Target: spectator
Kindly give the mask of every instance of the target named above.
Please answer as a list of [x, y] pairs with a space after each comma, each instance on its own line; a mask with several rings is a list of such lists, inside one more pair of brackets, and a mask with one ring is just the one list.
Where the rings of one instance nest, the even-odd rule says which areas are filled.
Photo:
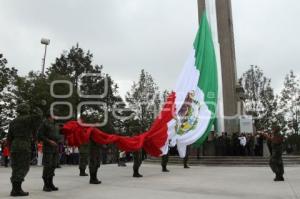
[[68, 146], [65, 148], [66, 160], [66, 164], [70, 165], [71, 163], [72, 165], [71, 158], [71, 154], [72, 148]]
[[126, 167], [126, 152], [124, 151], [119, 151], [119, 155], [118, 166], [121, 167]]
[[239, 149], [240, 147], [239, 154], [241, 155], [245, 155], [245, 149], [247, 142], [247, 138], [246, 140], [245, 134], [240, 134], [242, 135], [238, 138], [240, 142], [240, 144]]
[[252, 134], [247, 134], [246, 139], [247, 139], [246, 148], [246, 155], [251, 156], [255, 155], [254, 154], [254, 138]]
[[2, 167], [3, 155], [3, 144], [1, 139], [0, 141], [0, 164]]
[[239, 152], [240, 142], [238, 137], [238, 133], [233, 133], [231, 141], [232, 150], [232, 154], [233, 156], [237, 156], [241, 154]]
[[38, 163], [37, 164], [38, 166], [42, 166], [42, 165], [43, 151], [42, 153], [43, 146], [41, 142], [40, 141], [37, 145], [38, 155]]
[[7, 167], [8, 167], [10, 153], [9, 149], [5, 141], [4, 145], [3, 152], [4, 166]]
[[72, 162], [73, 165], [78, 165], [79, 163], [79, 151], [78, 147], [73, 147]]

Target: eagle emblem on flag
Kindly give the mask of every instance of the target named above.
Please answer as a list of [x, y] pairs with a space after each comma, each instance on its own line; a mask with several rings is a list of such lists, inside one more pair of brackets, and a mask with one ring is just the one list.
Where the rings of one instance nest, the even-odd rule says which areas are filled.
[[195, 98], [195, 91], [189, 91], [185, 99], [184, 103], [181, 107], [176, 117], [176, 127], [175, 125], [176, 134], [181, 135], [183, 135], [192, 130], [196, 128], [196, 127], [199, 122], [199, 112], [201, 107], [199, 101], [198, 102]]

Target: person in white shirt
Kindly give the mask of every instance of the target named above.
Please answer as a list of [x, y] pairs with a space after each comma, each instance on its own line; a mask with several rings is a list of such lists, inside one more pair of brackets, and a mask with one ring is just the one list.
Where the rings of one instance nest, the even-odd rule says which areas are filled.
[[245, 155], [245, 149], [247, 142], [246, 136], [243, 134], [241, 134], [240, 138], [239, 136], [240, 146], [240, 155]]

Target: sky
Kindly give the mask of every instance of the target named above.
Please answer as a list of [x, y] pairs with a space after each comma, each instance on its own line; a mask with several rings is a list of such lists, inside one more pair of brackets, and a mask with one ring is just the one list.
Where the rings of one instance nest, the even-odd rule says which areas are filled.
[[[119, 92], [123, 95], [129, 90], [133, 82], [138, 80], [139, 72], [143, 69], [150, 73], [154, 78], [161, 90], [174, 88], [177, 77], [191, 49], [198, 27], [197, 0], [61, 0], [28, 0], [24, 1], [16, 0], [0, 0], [0, 51], [8, 60], [8, 66], [16, 67], [21, 75], [26, 75], [30, 70], [40, 71], [41, 67], [44, 48], [40, 43], [40, 38], [47, 38], [51, 39], [47, 54], [46, 66], [50, 66], [63, 51], [69, 49], [77, 43], [84, 49], [92, 52], [94, 56], [93, 63], [104, 66], [104, 72], [110, 74], [120, 87]], [[300, 75], [300, 16], [300, 0], [232, 0], [236, 55], [238, 77], [252, 65], [258, 65], [263, 69], [266, 76], [272, 78], [272, 85], [277, 92], [281, 89], [284, 77], [290, 70], [294, 70], [296, 74]]]

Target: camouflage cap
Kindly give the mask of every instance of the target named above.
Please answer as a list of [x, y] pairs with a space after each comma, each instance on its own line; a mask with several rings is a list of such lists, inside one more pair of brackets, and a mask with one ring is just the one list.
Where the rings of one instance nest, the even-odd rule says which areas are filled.
[[17, 111], [16, 109], [17, 113], [22, 114], [28, 114], [30, 111], [30, 106], [29, 105], [25, 103], [22, 103], [17, 106]]

